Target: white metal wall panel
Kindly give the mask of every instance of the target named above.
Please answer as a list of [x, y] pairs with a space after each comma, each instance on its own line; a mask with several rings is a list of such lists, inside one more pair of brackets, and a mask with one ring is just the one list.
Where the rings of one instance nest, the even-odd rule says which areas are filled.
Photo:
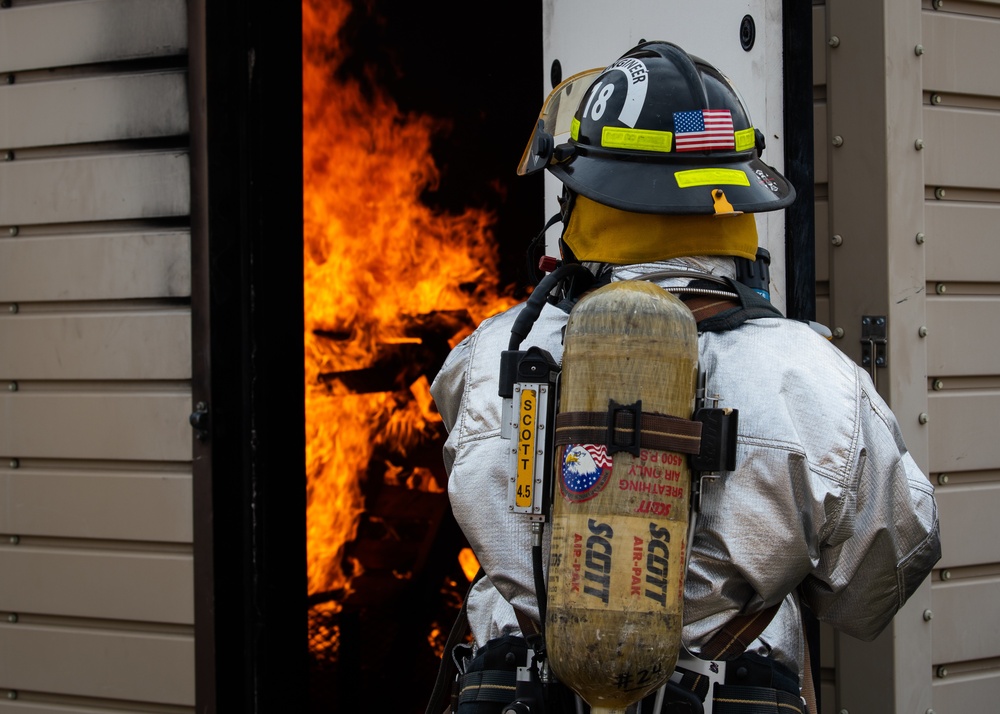
[[[546, 0], [543, 4], [543, 25], [544, 87], [551, 89], [549, 69], [554, 60], [560, 61], [563, 79], [583, 70], [606, 66], [641, 40], [661, 40], [674, 42], [689, 52], [712, 63], [731, 78], [747, 104], [751, 119], [766, 135], [767, 144], [764, 161], [782, 171], [784, 166], [783, 143], [784, 132], [783, 109], [781, 4], [761, 0], [712, 0], [666, 3], [655, 0], [632, 0], [611, 6], [601, 0]], [[783, 310], [785, 304], [784, 263], [784, 211], [757, 214], [760, 242], [771, 254], [771, 300]], [[740, 41], [740, 22], [746, 14], [754, 17], [757, 38], [750, 52], [742, 49]], [[560, 184], [546, 172], [546, 218], [556, 213]], [[533, 127], [527, 125], [523, 130], [526, 143]]]
[[15, 3], [0, 9], [0, 70], [8, 80], [0, 86], [0, 392], [0, 656], [0, 712], [192, 711], [195, 703], [191, 475], [191, 294], [187, 74], [187, 2], [183, 0], [62, 0]]

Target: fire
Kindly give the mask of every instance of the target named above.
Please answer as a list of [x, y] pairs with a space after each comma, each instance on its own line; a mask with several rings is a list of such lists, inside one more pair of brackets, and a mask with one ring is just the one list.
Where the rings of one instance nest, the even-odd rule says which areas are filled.
[[[325, 607], [336, 610], [359, 574], [360, 564], [344, 562], [344, 546], [356, 537], [359, 519], [365, 508], [362, 486], [377, 446], [389, 444], [401, 455], [433, 434], [440, 419], [429, 396], [428, 375], [413, 373], [408, 350], [421, 350], [429, 321], [453, 345], [483, 319], [512, 305], [516, 299], [500, 288], [493, 266], [497, 263], [491, 227], [495, 217], [483, 210], [468, 209], [458, 215], [436, 212], [420, 202], [421, 193], [438, 187], [439, 174], [430, 152], [431, 137], [445, 125], [430, 117], [403, 113], [388, 95], [358, 80], [333, 80], [346, 54], [337, 34], [352, 10], [349, 0], [303, 0], [303, 49], [304, 253], [308, 588], [311, 596], [327, 594]], [[431, 475], [415, 469], [405, 474], [399, 464], [384, 464], [387, 481], [425, 490], [439, 488]], [[357, 388], [355, 377], [369, 379], [368, 387]], [[329, 646], [315, 642], [312, 649]]]

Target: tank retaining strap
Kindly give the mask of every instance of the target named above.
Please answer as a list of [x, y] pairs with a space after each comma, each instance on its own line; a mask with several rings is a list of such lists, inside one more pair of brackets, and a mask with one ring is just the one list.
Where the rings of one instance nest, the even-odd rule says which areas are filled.
[[[568, 412], [557, 414], [555, 444], [605, 444], [610, 452], [630, 449], [634, 446], [661, 451], [672, 451], [689, 454], [700, 454], [702, 422], [650, 412], [640, 412], [627, 408], [616, 408], [612, 406], [607, 412]], [[638, 431], [638, 441], [632, 437]]]

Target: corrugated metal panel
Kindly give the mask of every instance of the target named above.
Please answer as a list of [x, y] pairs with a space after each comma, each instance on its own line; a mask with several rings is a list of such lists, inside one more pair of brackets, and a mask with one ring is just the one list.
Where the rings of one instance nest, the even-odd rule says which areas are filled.
[[7, 616], [0, 630], [0, 687], [19, 693], [0, 705], [3, 712], [193, 711], [195, 697], [192, 491], [190, 259], [186, 0], [64, 0], [0, 8], [0, 69], [9, 79], [0, 90], [0, 194], [0, 302], [0, 386], [0, 561], [0, 608]]
[[133, 230], [127, 232], [65, 235], [39, 235], [0, 239], [0, 301], [53, 301], [180, 297], [189, 296], [191, 288], [190, 235], [187, 230]]
[[176, 634], [151, 631], [99, 629], [93, 626], [34, 625], [28, 622], [0, 623], [0, 687], [74, 695], [131, 700], [133, 710], [141, 710], [137, 702], [159, 702], [178, 705], [193, 705], [193, 637], [189, 634]]
[[188, 308], [135, 309], [117, 312], [99, 312], [91, 306], [87, 311], [32, 314], [0, 315], [0, 332], [6, 337], [0, 344], [0, 364], [5, 365], [9, 374], [16, 374], [22, 379], [187, 379], [191, 376], [190, 347], [190, 317]]
[[191, 555], [145, 550], [134, 552], [102, 550], [100, 544], [87, 547], [53, 547], [29, 544], [23, 541], [16, 545], [0, 545], [0, 570], [5, 574], [0, 583], [0, 610], [10, 612], [44, 612], [52, 615], [183, 624], [193, 624], [193, 572]]
[[9, 72], [184, 54], [187, 48], [186, 0], [80, 0], [73, 2], [38, 3], [4, 9], [0, 30], [0, 72]]
[[89, 462], [46, 462], [41, 464], [20, 458], [12, 464], [0, 461], [0, 490], [4, 495], [7, 507], [0, 510], [0, 532], [29, 536], [40, 536], [191, 543], [192, 538], [191, 483], [190, 467], [172, 470], [162, 464], [122, 464], [107, 462], [95, 466]]
[[19, 226], [26, 224], [96, 221], [183, 216], [189, 212], [189, 185], [187, 152], [172, 150], [51, 159], [18, 160], [0, 163], [0, 214], [4, 224]]
[[[182, 135], [187, 131], [186, 72], [168, 72], [114, 75], [8, 85], [0, 85], [0, 147], [34, 147]], [[118, 118], [113, 124], [106, 121], [110, 113]]]
[[18, 457], [174, 461], [190, 460], [192, 435], [188, 420], [191, 409], [189, 390], [179, 387], [135, 386], [126, 391], [96, 385], [85, 391], [58, 390], [37, 391], [26, 389], [20, 391], [0, 393], [0, 454]]

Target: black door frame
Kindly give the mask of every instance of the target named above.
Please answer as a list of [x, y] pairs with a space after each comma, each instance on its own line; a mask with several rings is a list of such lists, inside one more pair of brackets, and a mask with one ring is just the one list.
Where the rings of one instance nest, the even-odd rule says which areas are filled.
[[307, 688], [308, 642], [305, 527], [306, 514], [302, 246], [301, 3], [192, 0], [188, 3], [191, 184], [193, 408], [203, 407], [199, 432], [195, 430], [193, 466], [196, 707], [198, 713], [304, 711]]

